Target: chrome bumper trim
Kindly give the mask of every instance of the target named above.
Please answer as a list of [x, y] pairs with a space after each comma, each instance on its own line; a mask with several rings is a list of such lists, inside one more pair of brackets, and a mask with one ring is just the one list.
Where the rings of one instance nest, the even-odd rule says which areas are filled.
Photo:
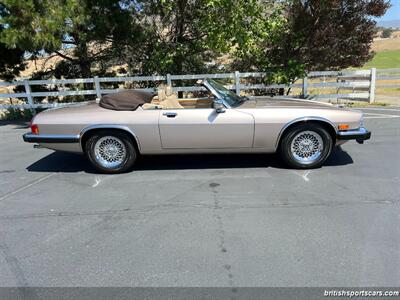
[[353, 130], [343, 131], [339, 131], [337, 134], [337, 139], [340, 140], [356, 140], [359, 142], [370, 139], [371, 135], [371, 132], [366, 129], [367, 128], [361, 127], [359, 129]]
[[23, 135], [23, 139], [25, 142], [32, 143], [79, 143], [79, 135], [42, 135], [40, 134], [38, 135], [30, 133], [27, 133]]

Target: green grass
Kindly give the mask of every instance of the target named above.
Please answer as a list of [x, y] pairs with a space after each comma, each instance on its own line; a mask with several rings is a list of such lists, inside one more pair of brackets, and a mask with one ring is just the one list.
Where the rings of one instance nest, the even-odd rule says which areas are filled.
[[391, 68], [400, 68], [400, 50], [392, 50], [388, 51], [384, 51], [376, 53], [374, 58], [363, 67], [363, 69], [370, 68], [376, 68], [380, 69]]

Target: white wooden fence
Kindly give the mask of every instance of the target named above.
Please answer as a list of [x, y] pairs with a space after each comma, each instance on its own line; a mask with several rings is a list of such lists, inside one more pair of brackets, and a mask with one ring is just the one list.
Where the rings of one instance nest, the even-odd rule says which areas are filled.
[[[174, 92], [192, 92], [204, 90], [201, 86], [193, 85], [182, 85], [183, 81], [192, 81], [205, 78], [228, 79], [232, 84], [226, 86], [239, 94], [243, 91], [249, 92], [253, 90], [264, 91], [274, 88], [299, 89], [299, 97], [317, 99], [336, 99], [340, 98], [349, 99], [356, 99], [374, 102], [377, 80], [400, 80], [400, 69], [391, 69], [377, 70], [373, 68], [369, 70], [345, 71], [331, 71], [311, 72], [299, 82], [289, 85], [279, 84], [265, 85], [262, 81], [266, 74], [258, 72], [213, 74], [180, 75], [150, 76], [118, 77], [102, 77], [71, 79], [29, 80], [10, 82], [0, 82], [0, 87], [6, 87], [13, 90], [18, 86], [24, 86], [24, 92], [0, 93], [0, 99], [25, 99], [24, 103], [12, 104], [0, 104], [0, 109], [15, 108], [25, 108], [30, 109], [62, 106], [72, 104], [59, 102], [47, 103], [35, 103], [35, 97], [59, 97], [81, 95], [95, 95], [98, 99], [103, 94], [113, 93], [121, 90], [121, 88], [104, 88], [101, 84], [120, 83], [132, 83], [155, 82], [164, 83], [172, 86]], [[61, 86], [55, 91], [44, 91], [38, 92], [32, 91], [32, 86], [44, 85], [48, 87], [54, 85]], [[336, 93], [325, 93], [309, 94], [314, 90], [319, 91], [323, 89], [336, 89]], [[389, 88], [400, 88], [400, 83], [378, 85]], [[89, 84], [93, 85], [91, 89], [71, 89], [71, 84], [81, 88]], [[154, 87], [149, 86], [136, 89], [148, 91], [155, 91]]]

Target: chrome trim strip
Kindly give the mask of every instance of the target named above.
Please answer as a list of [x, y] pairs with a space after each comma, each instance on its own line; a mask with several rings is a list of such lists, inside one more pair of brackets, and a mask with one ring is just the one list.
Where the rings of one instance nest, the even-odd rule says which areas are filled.
[[371, 132], [366, 129], [367, 128], [361, 127], [359, 129], [344, 131], [339, 131], [337, 134], [337, 140], [341, 141], [352, 140], [358, 140], [356, 141], [362, 143], [362, 141], [370, 139], [371, 135]]
[[363, 136], [368, 133], [368, 130], [366, 128], [362, 127], [361, 128], [353, 130], [343, 131], [339, 131], [337, 134], [338, 136], [343, 137], [356, 135]]
[[278, 136], [275, 146], [275, 150], [277, 149], [278, 145], [284, 131], [290, 126], [298, 122], [307, 121], [321, 121], [326, 123], [330, 125], [334, 129], [337, 134], [338, 130], [333, 122], [332, 122], [327, 119], [321, 117], [313, 116], [308, 116], [306, 117], [301, 117], [293, 120], [285, 124], [285, 125], [281, 130]]
[[207, 79], [204, 79], [202, 84], [217, 98], [222, 100], [225, 107], [227, 108], [231, 108], [231, 106], [224, 100], [223, 96], [219, 95], [221, 94], [208, 83]]
[[79, 143], [79, 135], [74, 135], [46, 134], [37, 134], [27, 133], [23, 135], [23, 139], [25, 142], [32, 143]]
[[335, 105], [334, 104], [320, 101], [307, 99], [298, 98], [294, 98], [283, 96], [274, 96], [275, 99], [291, 101], [310, 103], [314, 103], [323, 105], [331, 107]]
[[80, 132], [79, 137], [79, 142], [81, 145], [82, 147], [82, 143], [81, 140], [85, 133], [93, 129], [118, 129], [123, 130], [127, 132], [133, 136], [138, 146], [139, 153], [141, 149], [139, 141], [137, 137], [131, 130], [128, 126], [115, 124], [98, 124], [96, 125], [91, 125], [85, 128]]

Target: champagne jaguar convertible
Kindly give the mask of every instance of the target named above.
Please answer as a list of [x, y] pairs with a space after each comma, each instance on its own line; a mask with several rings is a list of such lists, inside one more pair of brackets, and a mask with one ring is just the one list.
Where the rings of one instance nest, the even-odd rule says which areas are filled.
[[157, 95], [141, 91], [124, 91], [103, 96], [99, 103], [95, 102], [47, 110], [36, 115], [31, 123], [31, 132], [22, 136], [25, 142], [36, 143], [43, 147], [61, 151], [84, 153], [97, 170], [104, 173], [120, 173], [132, 169], [139, 155], [208, 153], [271, 153], [278, 152], [289, 167], [301, 169], [316, 168], [322, 166], [334, 147], [353, 139], [361, 144], [371, 136], [370, 132], [363, 127], [363, 117], [362, 112], [339, 107], [330, 104], [298, 99], [278, 99], [271, 97], [252, 99], [238, 96], [214, 80], [205, 79], [201, 83], [209, 93], [208, 98], [179, 98], [171, 92], [171, 87], [166, 86], [159, 89]]

